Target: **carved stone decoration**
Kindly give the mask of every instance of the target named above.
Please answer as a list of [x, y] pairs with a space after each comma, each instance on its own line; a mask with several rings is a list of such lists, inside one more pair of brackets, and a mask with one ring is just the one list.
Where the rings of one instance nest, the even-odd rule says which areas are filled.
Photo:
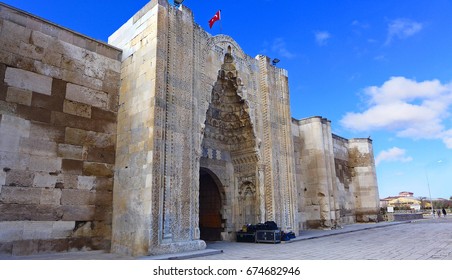
[[257, 222], [257, 208], [256, 188], [253, 183], [249, 181], [244, 181], [240, 186], [238, 191], [239, 199], [239, 213], [241, 224], [245, 225], [246, 224], [253, 224]]
[[[207, 109], [205, 122], [203, 127], [202, 150], [203, 163], [203, 167], [218, 170], [208, 164], [222, 165], [226, 166], [220, 172], [219, 177], [227, 178], [237, 183], [230, 190], [229, 197], [236, 197], [236, 193], [244, 181], [256, 186], [256, 167], [259, 160], [259, 149], [255, 129], [250, 115], [251, 111], [249, 104], [241, 95], [247, 91], [237, 69], [231, 45], [227, 45], [223, 59], [223, 63], [217, 73], [217, 80], [211, 89], [211, 100]], [[231, 216], [224, 215], [227, 222], [235, 221], [231, 225], [234, 230], [240, 227], [242, 223], [258, 221], [257, 217], [259, 208], [257, 203], [256, 188], [252, 187], [252, 194], [248, 191], [246, 196], [239, 196], [237, 200], [230, 201], [230, 205], [223, 205], [223, 209], [229, 207], [234, 210], [229, 212]]]
[[229, 45], [228, 50], [224, 57], [224, 63], [218, 73], [218, 77], [212, 91], [212, 97], [210, 105], [207, 111], [205, 135], [213, 140], [221, 142], [221, 146], [226, 147], [232, 152], [247, 149], [253, 149], [256, 145], [255, 134], [251, 124], [249, 112], [249, 107], [246, 101], [238, 95], [239, 88], [242, 93], [245, 89], [238, 78], [238, 74], [231, 51], [231, 47]]
[[262, 223], [266, 221], [265, 199], [265, 173], [264, 175], [265, 169], [265, 165], [261, 164], [258, 168], [258, 180], [259, 200], [259, 221]]

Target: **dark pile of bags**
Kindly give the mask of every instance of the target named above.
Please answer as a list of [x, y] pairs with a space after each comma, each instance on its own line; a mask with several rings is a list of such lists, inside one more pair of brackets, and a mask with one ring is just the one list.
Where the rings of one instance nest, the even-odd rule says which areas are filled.
[[281, 241], [289, 241], [289, 240], [294, 238], [296, 237], [294, 232], [291, 231], [286, 233], [287, 232], [282, 231], [281, 234]]
[[[273, 221], [266, 221], [265, 223], [251, 224], [244, 225], [239, 233], [244, 233], [253, 234], [258, 230], [278, 230], [278, 228], [277, 224]], [[288, 241], [296, 237], [294, 232], [290, 231], [291, 232], [287, 232], [281, 231], [281, 241]]]
[[248, 233], [254, 233], [258, 230], [278, 230], [277, 224], [273, 221], [268, 221], [264, 223], [259, 223], [254, 225], [252, 224], [248, 224], [243, 226], [241, 231], [239, 232]]

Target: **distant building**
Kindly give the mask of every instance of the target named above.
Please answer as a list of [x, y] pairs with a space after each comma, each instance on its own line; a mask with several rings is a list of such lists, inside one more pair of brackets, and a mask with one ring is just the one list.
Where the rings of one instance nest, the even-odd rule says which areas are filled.
[[431, 204], [429, 200], [425, 199], [419, 199], [414, 197], [414, 193], [412, 192], [402, 191], [404, 192], [400, 192], [398, 196], [392, 196], [380, 199], [380, 208], [394, 207], [396, 209], [410, 209], [418, 211], [418, 210], [426, 208], [431, 208]]
[[399, 196], [404, 197], [413, 197], [414, 193], [412, 192], [402, 191], [404, 192], [400, 192], [399, 195]]

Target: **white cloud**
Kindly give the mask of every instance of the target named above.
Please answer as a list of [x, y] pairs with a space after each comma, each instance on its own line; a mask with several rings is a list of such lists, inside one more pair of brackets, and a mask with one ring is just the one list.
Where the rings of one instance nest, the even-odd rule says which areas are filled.
[[452, 104], [452, 84], [443, 84], [437, 80], [419, 82], [402, 77], [392, 77], [381, 86], [373, 86], [365, 88], [363, 92], [367, 103], [367, 110], [359, 113], [353, 112], [348, 112], [341, 120], [341, 125], [351, 130], [362, 131], [383, 130], [395, 132], [397, 136], [418, 139], [441, 139], [445, 143], [447, 147], [452, 149], [452, 128], [446, 127], [446, 123], [451, 113], [450, 108]]
[[319, 31], [315, 32], [315, 37], [316, 41], [319, 46], [323, 46], [327, 44], [328, 40], [331, 38], [331, 34], [329, 32], [325, 31]]
[[450, 129], [446, 131], [443, 134], [443, 135], [442, 139], [447, 148], [452, 149], [452, 129]]
[[361, 22], [357, 20], [354, 20], [351, 25], [359, 28], [365, 29], [369, 28], [369, 24], [367, 23]]
[[398, 19], [391, 21], [388, 25], [388, 31], [387, 38], [385, 44], [386, 45], [387, 45], [391, 44], [394, 39], [404, 39], [412, 36], [421, 31], [423, 27], [423, 24], [418, 22], [413, 21], [409, 19]]
[[385, 161], [408, 162], [413, 160], [412, 157], [405, 156], [406, 152], [404, 149], [402, 149], [397, 147], [393, 147], [393, 148], [383, 151], [381, 151], [378, 155], [375, 160], [377, 166], [380, 162]]
[[275, 53], [280, 57], [289, 59], [295, 57], [295, 54], [288, 50], [286, 44], [285, 40], [282, 38], [276, 38], [273, 42], [271, 48], [271, 50]]

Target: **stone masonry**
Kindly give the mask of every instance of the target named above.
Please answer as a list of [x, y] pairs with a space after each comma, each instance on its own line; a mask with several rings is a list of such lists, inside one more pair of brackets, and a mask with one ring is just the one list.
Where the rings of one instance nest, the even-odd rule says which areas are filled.
[[173, 7], [165, 0], [152, 0], [111, 36], [107, 45], [0, 3], [0, 251], [17, 255], [78, 249], [104, 249], [127, 255], [153, 255], [203, 249], [207, 240], [235, 240], [235, 233], [245, 224], [274, 220], [282, 230], [298, 232], [307, 228], [330, 228], [342, 224], [375, 220], [378, 212], [378, 193], [371, 139], [345, 139], [332, 134], [330, 121], [320, 117], [297, 120], [291, 118], [287, 71], [272, 66], [268, 57], [247, 55], [231, 37], [224, 35], [211, 36], [194, 22], [192, 11], [185, 6]]
[[71, 248], [93, 248], [106, 249], [110, 248], [113, 179], [115, 158], [117, 105], [121, 64], [120, 59], [121, 51], [104, 43], [96, 41], [0, 3], [0, 192], [0, 251], [16, 254], [26, 254], [49, 251], [65, 251]]

